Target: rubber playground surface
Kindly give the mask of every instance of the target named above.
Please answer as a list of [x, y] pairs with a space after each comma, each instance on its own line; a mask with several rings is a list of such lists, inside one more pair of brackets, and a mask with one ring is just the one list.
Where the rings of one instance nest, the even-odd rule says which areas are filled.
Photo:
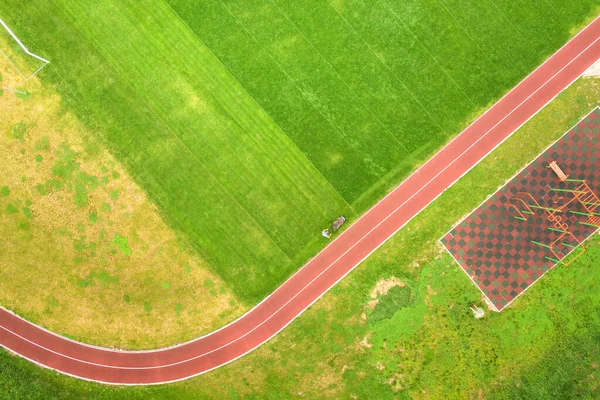
[[[597, 196], [600, 192], [600, 109], [596, 108], [575, 126], [442, 238], [442, 242], [450, 253], [499, 312], [547, 272], [556, 266], [572, 253], [574, 257], [584, 251], [581, 244], [598, 229], [600, 218], [592, 213], [600, 210], [600, 205]], [[569, 178], [562, 182], [549, 165], [554, 161]], [[553, 215], [560, 218], [560, 222], [552, 218]]]
[[61, 337], [0, 308], [0, 345], [19, 355], [40, 365], [78, 378], [110, 384], [157, 384], [182, 380], [201, 374], [229, 363], [257, 348], [283, 329], [419, 213], [574, 81], [600, 57], [600, 19], [596, 19], [472, 124], [333, 241], [321, 252], [254, 308], [234, 322], [208, 335], [174, 347], [152, 351], [128, 352], [90, 346]]

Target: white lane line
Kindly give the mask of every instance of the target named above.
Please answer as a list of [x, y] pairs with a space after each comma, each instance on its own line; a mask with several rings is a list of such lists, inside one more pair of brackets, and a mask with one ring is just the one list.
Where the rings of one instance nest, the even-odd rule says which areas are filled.
[[[283, 329], [290, 323], [299, 315], [303, 312], [327, 292], [327, 290], [321, 294], [310, 304], [297, 315], [286, 324], [279, 330], [266, 340], [255, 347], [247, 351], [239, 356], [220, 365], [205, 371], [200, 372], [196, 374], [183, 378], [170, 381], [165, 381], [158, 383], [149, 383], [152, 384], [158, 384], [162, 383], [175, 382], [183, 380], [211, 371], [211, 370], [227, 364], [234, 361], [265, 343]], [[484, 134], [485, 137], [488, 133], [492, 130], [500, 123], [509, 115], [511, 114], [532, 96], [569, 65], [590, 47], [600, 39], [598, 38], [575, 57], [564, 67], [551, 78], [549, 79], [542, 85], [531, 95], [514, 109], [505, 117], [497, 124]], [[220, 329], [202, 337], [202, 338], [198, 338], [188, 342], [168, 348], [166, 349], [170, 349], [174, 347], [179, 347], [188, 344], [192, 343], [203, 338], [209, 336], [230, 325], [238, 321], [246, 316], [259, 305], [270, 297], [271, 295], [262, 301], [256, 306], [243, 316]], [[39, 326], [39, 328], [47, 332], [64, 340], [72, 341], [83, 346], [88, 347], [100, 349], [107, 352], [117, 352], [110, 349], [95, 346], [91, 346], [71, 339], [65, 338], [53, 332], [47, 330]], [[379, 248], [385, 241], [382, 242], [359, 262], [350, 269], [331, 286], [328, 289], [328, 290], [336, 284], [341, 280], [358, 265], [371, 254]], [[312, 282], [332, 266], [342, 257], [355, 246], [359, 243], [358, 242], [354, 245], [341, 256], [331, 264], [312, 281], [301, 290], [302, 291], [312, 284]], [[410, 198], [397, 208], [387, 217], [368, 233], [359, 240], [359, 242], [361, 241], [386, 220], [392, 215], [401, 207], [408, 202]], [[413, 219], [415, 217], [425, 208], [441, 195], [443, 192], [437, 195], [431, 202], [426, 204], [423, 208], [407, 221], [399, 228], [394, 232], [394, 234]], [[111, 366], [97, 364], [91, 363], [64, 355], [47, 349], [47, 350], [52, 352], [63, 357], [72, 359], [79, 362], [109, 367]], [[378, 206], [379, 204], [399, 188], [405, 182], [411, 177], [407, 178], [407, 179], [381, 200], [370, 210], [372, 210]], [[113, 384], [108, 382], [100, 381], [81, 377], [59, 371], [60, 372], [70, 376], [96, 382]], [[150, 352], [165, 351], [165, 349], [157, 349], [157, 350], [130, 352], [122, 352], [125, 354], [134, 354], [139, 353]], [[460, 134], [434, 156], [434, 157], [443, 152], [446, 147], [460, 136]], [[452, 163], [454, 162], [468, 151], [475, 143], [458, 156]], [[34, 360], [24, 357], [33, 362], [46, 368], [53, 369], [46, 366]], [[472, 125], [490, 110], [494, 107], [493, 106], [489, 109], [470, 125]], [[474, 164], [462, 175], [457, 180], [459, 179], [472, 169], [476, 164]], [[11, 314], [24, 321], [30, 324], [35, 326], [35, 325], [12, 313]], [[3, 327], [0, 327], [10, 333], [20, 337], [19, 335]], [[121, 368], [123, 369], [128, 368], [141, 369], [143, 368], [129, 367], [112, 367], [113, 368]], [[269, 319], [282, 309], [280, 308], [267, 319]], [[428, 164], [426, 163], [414, 173], [410, 175], [413, 175], [426, 165]], [[237, 339], [221, 347], [221, 348], [226, 346], [238, 340]], [[317, 258], [318, 254], [310, 261], [305, 266]], [[582, 31], [567, 43], [568, 43], [583, 32], [585, 29]], [[371, 212], [369, 211], [368, 213], [364, 214], [357, 221], [364, 217], [367, 214]], [[433, 178], [425, 185], [427, 185], [440, 174]], [[32, 342], [31, 343], [41, 348], [45, 348]], [[547, 59], [545, 63], [536, 68], [536, 70], [546, 63], [548, 60]], [[295, 273], [292, 277], [302, 270], [302, 269]], [[197, 358], [202, 356], [205, 354], [194, 357]], [[506, 140], [505, 137], [500, 144]], [[340, 235], [336, 240], [340, 238], [343, 235]], [[135, 384], [124, 384], [127, 385], [137, 385]], [[420, 192], [424, 187], [418, 190]], [[13, 351], [11, 349], [7, 348], [9, 351]], [[324, 248], [319, 254], [325, 250]], [[244, 336], [250, 333], [251, 331], [244, 335]], [[185, 362], [189, 360], [185, 360], [181, 362]], [[122, 385], [118, 383], [114, 383], [114, 384]], [[547, 103], [540, 108], [543, 108]], [[480, 141], [483, 137], [477, 140]], [[483, 158], [490, 154], [488, 153]], [[456, 182], [456, 180], [451, 184], [451, 185]], [[288, 301], [288, 303], [293, 299], [293, 298]], [[591, 24], [586, 27], [589, 28]], [[497, 147], [496, 145], [492, 151]], [[417, 194], [415, 193], [411, 198]], [[510, 92], [509, 93], [502, 98], [507, 96]], [[6, 347], [3, 344], [2, 347]], [[598, 18], [593, 21], [595, 22]], [[576, 79], [575, 77], [573, 81]], [[394, 235], [392, 234], [390, 237]], [[278, 291], [276, 290], [274, 293]], [[286, 306], [284, 305], [282, 308]], [[7, 310], [9, 313], [11, 312]], [[267, 321], [265, 320], [263, 323]], [[556, 96], [552, 97], [555, 98]], [[350, 229], [346, 230], [349, 231]]]

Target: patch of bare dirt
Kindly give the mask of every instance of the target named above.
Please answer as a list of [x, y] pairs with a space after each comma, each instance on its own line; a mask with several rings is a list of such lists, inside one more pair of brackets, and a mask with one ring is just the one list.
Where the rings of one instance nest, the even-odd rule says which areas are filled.
[[387, 381], [387, 384], [391, 387], [394, 392], [398, 392], [404, 388], [403, 385], [404, 375], [396, 373]]
[[373, 345], [370, 343], [369, 342], [369, 335], [367, 335], [359, 342], [359, 346], [361, 347], [370, 349]]
[[402, 287], [407, 285], [396, 277], [393, 276], [387, 279], [380, 279], [377, 283], [375, 287], [371, 290], [370, 295], [371, 298], [374, 299], [378, 297], [378, 295], [386, 295], [390, 289], [396, 286]]

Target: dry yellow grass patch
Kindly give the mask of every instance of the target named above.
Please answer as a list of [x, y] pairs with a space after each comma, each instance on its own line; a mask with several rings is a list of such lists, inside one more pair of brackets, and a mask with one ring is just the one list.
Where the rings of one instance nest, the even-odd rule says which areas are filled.
[[396, 277], [393, 276], [387, 279], [380, 279], [370, 293], [370, 297], [373, 299], [377, 298], [378, 295], [386, 295], [390, 289], [396, 286], [402, 287], [406, 285], [406, 284]]
[[219, 277], [209, 270], [206, 262], [194, 252], [163, 222], [156, 207], [96, 138], [95, 133], [87, 131], [75, 118], [62, 110], [60, 96], [35, 78], [25, 83], [5, 60], [0, 60], [1, 86], [24, 87], [31, 95], [21, 96], [5, 90], [0, 97], [0, 161], [0, 304], [51, 330], [91, 343], [122, 348], [150, 348], [178, 343], [209, 332], [232, 320], [248, 309], [233, 296]]

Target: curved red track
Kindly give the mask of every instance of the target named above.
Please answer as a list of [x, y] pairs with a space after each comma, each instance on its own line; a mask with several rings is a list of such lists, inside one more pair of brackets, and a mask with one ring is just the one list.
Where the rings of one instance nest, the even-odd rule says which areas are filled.
[[145, 352], [123, 352], [94, 347], [72, 341], [51, 333], [0, 308], [0, 345], [38, 364], [79, 378], [114, 384], [155, 384], [185, 379], [221, 366], [236, 359], [258, 347], [280, 331], [437, 197], [578, 77], [600, 57], [600, 19], [596, 19], [431, 159], [362, 217], [286, 282], [256, 307], [229, 325], [202, 338], [171, 348]]

